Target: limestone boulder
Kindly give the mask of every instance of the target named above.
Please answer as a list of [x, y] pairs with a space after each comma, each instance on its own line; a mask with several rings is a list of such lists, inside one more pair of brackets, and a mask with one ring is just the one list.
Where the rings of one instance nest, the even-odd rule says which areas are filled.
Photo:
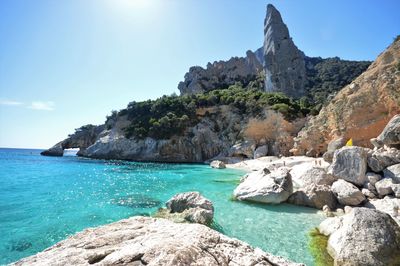
[[225, 163], [219, 160], [215, 160], [211, 162], [210, 165], [213, 168], [219, 169], [223, 169], [227, 167], [226, 166]]
[[64, 150], [63, 145], [62, 147], [62, 142], [59, 142], [52, 147], [48, 149], [41, 152], [40, 154], [44, 156], [59, 156], [57, 157], [63, 156]]
[[263, 157], [268, 155], [268, 145], [264, 145], [257, 147], [255, 151], [254, 152], [254, 159], [259, 159], [257, 158]]
[[362, 192], [355, 186], [352, 184], [344, 180], [340, 179], [339, 179], [332, 184], [332, 191], [336, 196], [340, 204], [345, 205], [356, 206], [360, 204], [366, 199]]
[[396, 164], [391, 166], [390, 166], [383, 171], [384, 175], [385, 178], [389, 178], [393, 179], [394, 182], [399, 183], [400, 183], [400, 164]]
[[332, 140], [331, 143], [330, 141], [327, 147], [327, 150], [323, 155], [324, 160], [331, 163], [333, 159], [334, 153], [337, 150], [341, 148], [345, 145], [346, 141], [343, 137]]
[[333, 257], [335, 265], [352, 265], [375, 266], [398, 265], [400, 258], [400, 228], [390, 215], [379, 211], [365, 208], [354, 208], [351, 212], [342, 216], [342, 221], [340, 226], [337, 230], [330, 234], [327, 247], [328, 253]]
[[342, 219], [343, 218], [335, 216], [337, 217], [330, 217], [324, 220], [318, 227], [319, 232], [324, 235], [327, 236], [331, 235], [334, 232], [340, 228], [342, 224]]
[[11, 265], [29, 265], [33, 266], [54, 265], [88, 265], [92, 264], [99, 265], [146, 265], [150, 266], [163, 265], [169, 266], [200, 265], [208, 265], [212, 266], [225, 265], [281, 265], [285, 266], [300, 265], [256, 249], [241, 241], [223, 235], [205, 226], [197, 224], [190, 224], [174, 223], [165, 219], [158, 219], [146, 217], [133, 217], [110, 224], [85, 230], [72, 236], [37, 254], [18, 261]]
[[254, 141], [247, 140], [245, 141], [244, 141], [237, 143], [230, 148], [229, 152], [229, 156], [236, 157], [242, 157], [249, 158], [253, 158], [254, 153], [256, 145]]
[[347, 146], [335, 151], [333, 161], [329, 169], [328, 173], [333, 175], [333, 176], [344, 180], [352, 183], [356, 185], [361, 186], [366, 182], [367, 160], [367, 153], [366, 149], [360, 147], [352, 146]]
[[364, 188], [361, 190], [361, 191], [363, 195], [367, 198], [371, 199], [376, 198], [376, 197], [375, 193], [374, 193], [368, 189]]
[[383, 130], [381, 134], [377, 137], [377, 141], [381, 144], [389, 146], [399, 147], [400, 145], [400, 115], [398, 114], [391, 119]]
[[174, 196], [166, 203], [167, 209], [170, 213], [181, 213], [185, 220], [196, 223], [205, 224], [209, 224], [213, 221], [214, 209], [213, 205], [211, 201], [204, 197], [198, 192], [186, 192], [184, 193], [179, 193]]
[[381, 199], [374, 199], [367, 202], [364, 206], [365, 207], [378, 210], [382, 212], [384, 212], [392, 216], [392, 218], [396, 220], [399, 225], [400, 225], [400, 199], [392, 197], [386, 196], [385, 198]]
[[313, 184], [320, 185], [332, 185], [332, 183], [338, 179], [330, 174], [328, 174], [326, 168], [322, 166], [317, 165], [314, 163], [303, 163], [305, 164], [296, 165], [292, 168], [290, 172], [292, 176], [294, 185], [295, 187], [302, 188]]
[[383, 178], [375, 184], [375, 186], [376, 190], [380, 197], [384, 197], [385, 196], [393, 193], [393, 189], [392, 188], [394, 185], [393, 180], [390, 178]]
[[380, 172], [386, 168], [393, 165], [400, 163], [400, 150], [393, 148], [382, 148], [384, 147], [371, 151], [368, 155], [368, 166], [375, 172]]
[[366, 172], [366, 177], [368, 181], [371, 185], [375, 185], [376, 183], [377, 182], [382, 179], [382, 176], [378, 174], [372, 172], [368, 172], [367, 174]]
[[244, 200], [265, 203], [270, 203], [275, 204], [280, 203], [286, 201], [293, 192], [293, 188], [292, 179], [288, 168], [283, 167], [276, 170], [270, 172], [269, 170], [267, 171], [262, 170], [250, 173], [244, 181], [235, 189], [233, 193], [235, 198], [239, 200]]
[[314, 208], [321, 209], [325, 206], [327, 206], [331, 209], [335, 209], [337, 205], [337, 201], [335, 196], [328, 185], [320, 185], [312, 184], [295, 192], [289, 197], [288, 202], [292, 204], [311, 207]]
[[389, 214], [390, 215], [396, 220], [397, 220], [400, 226], [400, 199], [396, 198], [392, 196], [385, 196], [384, 198], [380, 199], [374, 199], [369, 201], [365, 203], [364, 207], [375, 209]]

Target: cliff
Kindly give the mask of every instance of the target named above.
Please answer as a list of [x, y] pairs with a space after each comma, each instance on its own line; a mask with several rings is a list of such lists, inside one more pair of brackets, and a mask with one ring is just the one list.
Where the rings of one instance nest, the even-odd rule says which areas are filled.
[[260, 52], [247, 51], [246, 57], [234, 57], [227, 61], [217, 61], [213, 63], [208, 63], [206, 69], [198, 66], [191, 67], [188, 73], [185, 74], [185, 80], [179, 83], [178, 88], [182, 95], [201, 93], [217, 89], [224, 89], [240, 81], [243, 85], [247, 86], [251, 81], [256, 80], [258, 76], [260, 76], [263, 69], [262, 62], [260, 56]]
[[284, 23], [278, 10], [273, 5], [269, 4], [267, 7], [267, 13], [264, 24], [264, 34], [265, 38], [264, 43], [264, 56], [265, 86], [265, 90], [269, 92], [282, 92], [292, 97], [299, 98], [305, 95], [306, 72], [304, 56], [304, 53], [298, 49], [291, 38], [287, 27]]
[[382, 130], [388, 121], [396, 114], [400, 113], [400, 40], [398, 39], [382, 53], [378, 57], [370, 66], [370, 67], [350, 84], [343, 88], [333, 99], [327, 106], [325, 106], [317, 116], [312, 118], [299, 133], [293, 150], [294, 154], [320, 155], [326, 151], [328, 143], [335, 139], [342, 138], [346, 140], [352, 138], [355, 145], [371, 147], [370, 139], [377, 136]]

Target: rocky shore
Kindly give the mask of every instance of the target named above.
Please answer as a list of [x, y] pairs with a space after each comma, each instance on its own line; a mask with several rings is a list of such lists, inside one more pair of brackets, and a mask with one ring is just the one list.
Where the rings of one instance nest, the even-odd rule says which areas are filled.
[[320, 209], [329, 218], [322, 223], [319, 228], [320, 233], [329, 237], [326, 249], [337, 265], [398, 265], [400, 261], [400, 167], [400, 115], [396, 115], [389, 122], [378, 137], [371, 139], [374, 149], [353, 146], [335, 145], [335, 149], [331, 149], [326, 153], [333, 153], [333, 159], [327, 154], [322, 158], [314, 158], [301, 156], [285, 157], [264, 157], [225, 165], [225, 167], [245, 170], [249, 173], [242, 178], [241, 182], [233, 193], [237, 200], [250, 201], [269, 204], [278, 204], [284, 202]]

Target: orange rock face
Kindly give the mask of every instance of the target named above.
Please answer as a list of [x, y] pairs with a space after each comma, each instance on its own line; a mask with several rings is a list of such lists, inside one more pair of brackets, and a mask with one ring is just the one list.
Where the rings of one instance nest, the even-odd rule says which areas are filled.
[[348, 139], [352, 138], [354, 145], [368, 147], [372, 146], [369, 140], [379, 135], [389, 120], [395, 115], [400, 113], [400, 39], [392, 44], [382, 53], [378, 57], [374, 63], [372, 63], [368, 69], [350, 84], [342, 89], [328, 105], [323, 108], [318, 116], [311, 118], [306, 125], [299, 133], [295, 140], [295, 144], [292, 152], [296, 155], [305, 155], [314, 156], [323, 154], [326, 150], [328, 143], [336, 138], [341, 137]]

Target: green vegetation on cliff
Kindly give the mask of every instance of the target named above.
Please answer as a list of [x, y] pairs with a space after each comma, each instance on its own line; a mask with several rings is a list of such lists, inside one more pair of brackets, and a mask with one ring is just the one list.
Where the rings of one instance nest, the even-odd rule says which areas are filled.
[[367, 61], [353, 61], [343, 60], [338, 57], [323, 59], [319, 57], [306, 57], [306, 75], [307, 79], [306, 90], [309, 98], [313, 103], [316, 109], [320, 109], [322, 105], [329, 99], [329, 96], [337, 92], [345, 86], [349, 84], [357, 77], [367, 69], [371, 62]]
[[246, 89], [242, 87], [241, 83], [237, 83], [227, 89], [215, 90], [201, 94], [180, 96], [173, 95], [161, 97], [155, 100], [149, 100], [141, 102], [133, 102], [129, 103], [127, 108], [118, 112], [114, 112], [107, 118], [107, 122], [115, 119], [119, 116], [126, 116], [131, 124], [125, 128], [126, 138], [135, 137], [141, 139], [147, 137], [151, 137], [157, 139], [167, 139], [174, 135], [182, 135], [186, 128], [194, 125], [199, 122], [199, 118], [196, 112], [199, 108], [205, 108], [226, 105], [232, 106], [239, 114], [255, 117], [262, 115], [264, 109], [269, 108], [283, 114], [286, 119], [290, 120], [307, 115], [311, 111], [308, 105], [303, 101], [294, 100], [280, 93], [267, 93], [257, 89]]

